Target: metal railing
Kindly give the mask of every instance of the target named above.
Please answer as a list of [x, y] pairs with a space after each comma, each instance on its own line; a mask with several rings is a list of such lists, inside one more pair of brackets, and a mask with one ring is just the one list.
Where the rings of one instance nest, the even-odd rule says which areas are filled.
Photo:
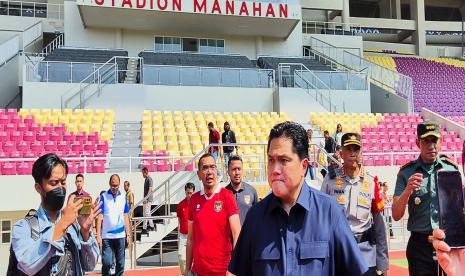
[[[323, 81], [327, 86], [334, 90], [369, 90], [369, 85], [368, 74], [365, 72], [360, 72], [338, 71], [313, 71], [313, 74]], [[301, 72], [305, 77], [305, 71]]]
[[352, 23], [331, 22], [313, 21], [303, 21], [302, 24], [302, 30], [303, 34], [324, 34], [341, 35], [345, 35], [354, 36], [360, 34], [362, 29], [361, 25]]
[[149, 85], [200, 86], [231, 87], [269, 88], [273, 87], [275, 75], [274, 70], [268, 69], [244, 68], [209, 67], [185, 66], [163, 65], [150, 65], [146, 64], [143, 66], [144, 78], [144, 84]]
[[[417, 156], [420, 154], [417, 152], [403, 152], [405, 151], [394, 152], [390, 152], [363, 152], [363, 156], [365, 157], [370, 157], [374, 158], [375, 156], [379, 159], [370, 159], [370, 162], [367, 164], [371, 164], [371, 161], [373, 161], [373, 166], [399, 166], [405, 164], [405, 160], [401, 162], [397, 163], [396, 160], [404, 160], [398, 156]], [[461, 160], [462, 152], [456, 151], [441, 151], [441, 153], [451, 157], [451, 159], [457, 163]], [[386, 160], [385, 157], [390, 157]], [[378, 165], [376, 161], [379, 161]], [[389, 161], [387, 163], [384, 161]], [[365, 164], [366, 162], [366, 158], [365, 159]]]
[[410, 77], [399, 73], [391, 69], [376, 64], [361, 57], [360, 48], [356, 51], [347, 48], [337, 47], [313, 37], [310, 40], [310, 54], [317, 58], [321, 58], [331, 63], [335, 63], [338, 69], [359, 72], [367, 71], [371, 81], [373, 81], [386, 90], [392, 93], [396, 94], [405, 99], [408, 103], [408, 108], [410, 113], [413, 113], [413, 83]]
[[[299, 87], [305, 90], [307, 94], [311, 95], [314, 99], [326, 109], [331, 112], [337, 112], [337, 106], [332, 102], [331, 97], [331, 88], [315, 75], [313, 71], [309, 70], [306, 66], [300, 63], [280, 63], [278, 66], [279, 87]], [[305, 75], [303, 74], [305, 71]]]
[[56, 49], [64, 45], [64, 33], [61, 33], [56, 37], [47, 45], [43, 48], [42, 53], [46, 56]]
[[[32, 82], [56, 82], [75, 83], [79, 83], [86, 78], [105, 63], [74, 62], [54, 61], [42, 61], [46, 54], [42, 53], [39, 57], [33, 61], [29, 59], [26, 62], [26, 80]], [[88, 79], [88, 81], [94, 82], [95, 80]], [[29, 57], [29, 53], [25, 56]]]
[[[142, 65], [141, 57], [124, 57], [115, 56], [99, 67], [82, 80], [77, 88], [73, 88], [68, 92], [61, 96], [61, 104], [62, 109], [67, 108], [84, 108], [89, 100], [93, 97], [100, 94], [103, 87], [108, 84], [114, 84], [122, 82], [129, 70], [125, 69], [130, 59], [138, 59]], [[141, 79], [142, 77], [140, 67], [136, 69], [136, 73]]]
[[64, 4], [57, 4], [34, 2], [20, 1], [0, 0], [0, 15], [14, 16], [33, 17], [52, 19], [59, 20], [63, 20], [64, 16]]

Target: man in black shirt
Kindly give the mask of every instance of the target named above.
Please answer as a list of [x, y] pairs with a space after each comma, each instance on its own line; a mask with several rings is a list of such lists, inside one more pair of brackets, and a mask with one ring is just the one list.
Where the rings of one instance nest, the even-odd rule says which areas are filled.
[[[227, 120], [224, 124], [224, 131], [222, 134], [222, 143], [237, 143], [236, 140], [235, 133], [231, 130], [230, 129], [230, 125], [228, 121]], [[236, 148], [238, 147], [230, 146], [223, 146], [223, 150], [225, 166], [226, 170], [228, 169], [229, 159], [233, 156], [234, 148], [238, 149]]]
[[328, 131], [326, 129], [324, 132], [325, 144], [324, 148], [327, 153], [335, 153], [336, 148], [336, 144], [334, 139], [331, 137], [330, 136]]

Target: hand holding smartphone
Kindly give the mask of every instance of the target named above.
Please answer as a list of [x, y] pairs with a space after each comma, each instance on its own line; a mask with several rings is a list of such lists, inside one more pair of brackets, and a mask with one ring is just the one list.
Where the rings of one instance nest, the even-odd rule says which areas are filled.
[[465, 248], [465, 208], [464, 197], [460, 172], [456, 171], [437, 171], [436, 186], [439, 203], [439, 226], [445, 233], [445, 242], [452, 248]]
[[85, 197], [76, 197], [74, 198], [74, 202], [78, 201], [78, 200], [82, 199], [82, 201], [83, 207], [79, 210], [78, 214], [81, 215], [87, 215], [87, 216], [91, 214], [92, 202], [92, 201], [91, 197], [87, 196], [83, 196]]

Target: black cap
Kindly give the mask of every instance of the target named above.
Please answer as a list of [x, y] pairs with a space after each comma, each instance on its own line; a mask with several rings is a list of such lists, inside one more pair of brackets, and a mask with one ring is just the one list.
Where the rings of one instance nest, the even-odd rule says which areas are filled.
[[442, 137], [441, 136], [441, 133], [440, 128], [438, 123], [433, 121], [425, 121], [423, 122], [418, 124], [417, 127], [417, 135], [418, 139], [422, 139], [428, 136], [434, 136], [438, 138]]
[[356, 145], [360, 147], [361, 147], [361, 136], [357, 133], [346, 133], [342, 136], [341, 141], [342, 148], [343, 147], [350, 145]]

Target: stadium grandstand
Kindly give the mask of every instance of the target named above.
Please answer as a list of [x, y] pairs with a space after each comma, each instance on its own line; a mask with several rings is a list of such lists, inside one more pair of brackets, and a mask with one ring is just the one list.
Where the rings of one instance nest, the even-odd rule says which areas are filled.
[[[433, 119], [441, 125], [441, 152], [462, 167], [465, 136], [465, 5], [462, 0], [256, 0], [142, 0], [0, 0], [0, 183], [0, 263], [7, 263], [14, 224], [32, 208], [38, 208], [41, 199], [33, 188], [32, 165], [39, 156], [52, 152], [65, 159], [69, 165], [68, 194], [74, 191], [74, 176], [79, 173], [85, 175], [85, 189], [94, 197], [108, 188], [108, 180], [113, 173], [130, 182], [135, 196], [134, 216], [130, 229], [135, 235], [134, 245], [126, 250], [126, 270], [137, 275], [180, 275], [177, 254], [178, 221], [175, 212], [178, 204], [184, 197], [184, 184], [194, 182], [197, 192], [202, 185], [196, 174], [198, 158], [210, 149], [208, 123], [212, 122], [221, 135], [225, 121], [229, 123], [237, 139], [238, 152], [244, 161], [244, 180], [256, 188], [260, 200], [270, 193], [267, 177], [267, 145], [270, 128], [289, 119], [313, 130], [310, 159], [316, 179], [305, 178], [310, 186], [320, 188], [324, 177], [321, 172], [328, 169], [327, 154], [324, 149], [324, 130], [334, 137], [338, 123], [344, 132], [360, 132], [363, 149], [362, 162], [368, 173], [390, 184], [389, 195], [393, 194], [399, 167], [419, 157], [416, 128], [418, 123]], [[390, 258], [389, 274], [408, 275], [408, 265], [405, 253], [409, 234], [406, 217], [391, 224], [387, 217], [385, 225], [393, 230], [394, 238], [388, 239]], [[142, 235], [143, 207], [143, 185], [142, 168], [147, 168], [154, 181], [151, 214], [157, 229]], [[230, 182], [221, 158], [217, 160], [223, 186]], [[6, 273], [7, 265], [0, 265], [0, 274]], [[102, 273], [100, 260], [94, 273]]]

